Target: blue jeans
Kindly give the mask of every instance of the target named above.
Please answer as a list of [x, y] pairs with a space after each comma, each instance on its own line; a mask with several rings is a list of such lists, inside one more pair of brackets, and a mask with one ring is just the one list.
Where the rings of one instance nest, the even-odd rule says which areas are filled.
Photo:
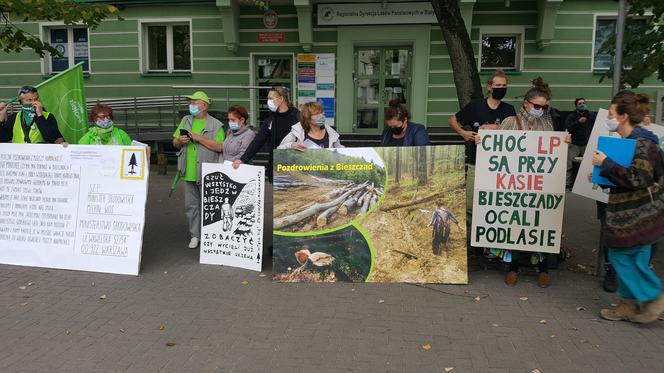
[[613, 249], [609, 248], [608, 253], [609, 259], [614, 268], [618, 278], [618, 289], [622, 298], [627, 299], [633, 299], [640, 302], [645, 302], [657, 299], [661, 293], [661, 281], [649, 267], [652, 246], [651, 244], [625, 249]]

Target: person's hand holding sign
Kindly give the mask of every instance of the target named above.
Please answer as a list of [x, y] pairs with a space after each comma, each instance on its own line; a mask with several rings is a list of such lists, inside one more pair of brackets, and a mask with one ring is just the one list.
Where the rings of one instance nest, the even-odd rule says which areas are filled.
[[599, 151], [596, 151], [592, 158], [592, 165], [595, 166], [601, 166], [604, 161], [607, 157], [606, 156], [603, 152]]
[[292, 148], [299, 151], [303, 151], [307, 148], [303, 143], [299, 141], [296, 141], [291, 144], [291, 148]]

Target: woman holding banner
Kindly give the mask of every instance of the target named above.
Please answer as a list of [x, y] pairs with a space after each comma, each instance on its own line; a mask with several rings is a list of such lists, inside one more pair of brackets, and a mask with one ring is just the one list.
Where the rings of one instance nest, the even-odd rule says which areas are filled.
[[131, 145], [132, 140], [127, 133], [123, 130], [114, 126], [113, 121], [113, 112], [111, 107], [100, 103], [97, 103], [91, 110], [89, 118], [93, 124], [89, 129], [87, 133], [82, 136], [78, 143], [88, 145], [121, 145], [126, 146]]
[[316, 102], [309, 102], [302, 105], [300, 109], [300, 121], [291, 127], [291, 132], [285, 136], [278, 147], [278, 149], [293, 149], [302, 151], [308, 148], [338, 148], [343, 147], [339, 141], [339, 134], [331, 127], [327, 125], [322, 103]]
[[615, 308], [601, 310], [600, 314], [602, 318], [614, 321], [627, 320], [640, 323], [654, 322], [664, 310], [664, 298], [660, 281], [649, 265], [653, 243], [664, 237], [664, 164], [664, 160], [657, 136], [639, 125], [649, 110], [649, 98], [645, 95], [626, 92], [613, 97], [606, 124], [610, 132], [616, 132], [623, 138], [636, 140], [636, 146], [632, 163], [628, 168], [621, 166], [597, 150], [592, 159], [592, 165], [600, 167], [600, 174], [616, 185], [610, 187], [609, 199], [606, 208], [605, 238], [609, 259], [618, 277], [618, 290], [622, 299]]
[[[540, 131], [554, 131], [554, 126], [552, 118], [549, 112], [549, 102], [551, 98], [551, 91], [547, 83], [544, 82], [540, 76], [532, 81], [532, 87], [526, 94], [523, 101], [522, 107], [516, 115], [505, 118], [498, 127], [499, 130]], [[517, 284], [518, 280], [518, 273], [523, 259], [523, 254], [518, 251], [495, 249], [489, 249], [493, 254], [501, 258], [506, 262], [509, 262], [509, 270], [504, 280], [507, 286], [513, 286]], [[549, 254], [545, 253], [534, 252], [530, 255], [530, 262], [537, 265], [539, 272], [537, 283], [539, 287], [546, 288], [550, 286], [551, 281], [548, 269]], [[568, 133], [564, 141], [569, 144], [571, 141], [571, 137]], [[480, 144], [481, 140], [480, 136], [475, 136], [476, 144]]]

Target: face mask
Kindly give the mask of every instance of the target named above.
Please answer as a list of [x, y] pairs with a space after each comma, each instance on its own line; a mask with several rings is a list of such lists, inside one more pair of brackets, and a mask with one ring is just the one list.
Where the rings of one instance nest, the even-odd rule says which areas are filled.
[[403, 126], [399, 126], [401, 127], [389, 127], [389, 131], [394, 135], [400, 135], [403, 131], [404, 130]]
[[32, 104], [25, 104], [23, 105], [22, 106], [22, 111], [27, 112], [35, 112], [35, 110]]
[[109, 119], [104, 119], [96, 121], [96, 126], [103, 129], [107, 129], [112, 127], [113, 125], [113, 121]]
[[198, 116], [200, 114], [200, 110], [198, 106], [196, 105], [190, 104], [189, 106], [189, 110], [190, 114], [194, 116]]
[[491, 94], [492, 97], [497, 100], [501, 100], [505, 97], [507, 90], [506, 86], [505, 88], [493, 88]]
[[542, 117], [544, 113], [542, 109], [538, 110], [533, 108], [531, 110], [530, 108], [529, 114], [534, 118], [540, 118]]
[[577, 110], [581, 112], [583, 112], [587, 111], [587, 104], [581, 104], [577, 106]]
[[229, 122], [229, 127], [232, 132], [234, 132], [238, 131], [240, 127], [239, 123], [235, 122]]
[[619, 124], [618, 120], [609, 118], [605, 121], [607, 129], [611, 132], [616, 132], [618, 128]]
[[326, 119], [324, 115], [319, 116], [314, 118], [314, 123], [320, 127], [320, 128], [324, 128], [325, 127], [325, 123]]
[[270, 111], [275, 112], [276, 112], [278, 107], [273, 99], [268, 99], [267, 102], [268, 107]]

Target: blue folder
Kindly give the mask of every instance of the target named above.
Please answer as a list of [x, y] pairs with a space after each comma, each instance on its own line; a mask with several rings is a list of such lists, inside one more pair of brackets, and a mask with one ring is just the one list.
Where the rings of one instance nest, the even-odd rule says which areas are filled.
[[[636, 144], [636, 140], [632, 139], [625, 139], [618, 137], [612, 137], [600, 136], [598, 139], [598, 150], [604, 153], [605, 155], [616, 163], [626, 168], [630, 167], [633, 161]], [[592, 183], [609, 186], [615, 186], [615, 184], [608, 180], [606, 177], [600, 176], [600, 167], [594, 165], [592, 179]]]

